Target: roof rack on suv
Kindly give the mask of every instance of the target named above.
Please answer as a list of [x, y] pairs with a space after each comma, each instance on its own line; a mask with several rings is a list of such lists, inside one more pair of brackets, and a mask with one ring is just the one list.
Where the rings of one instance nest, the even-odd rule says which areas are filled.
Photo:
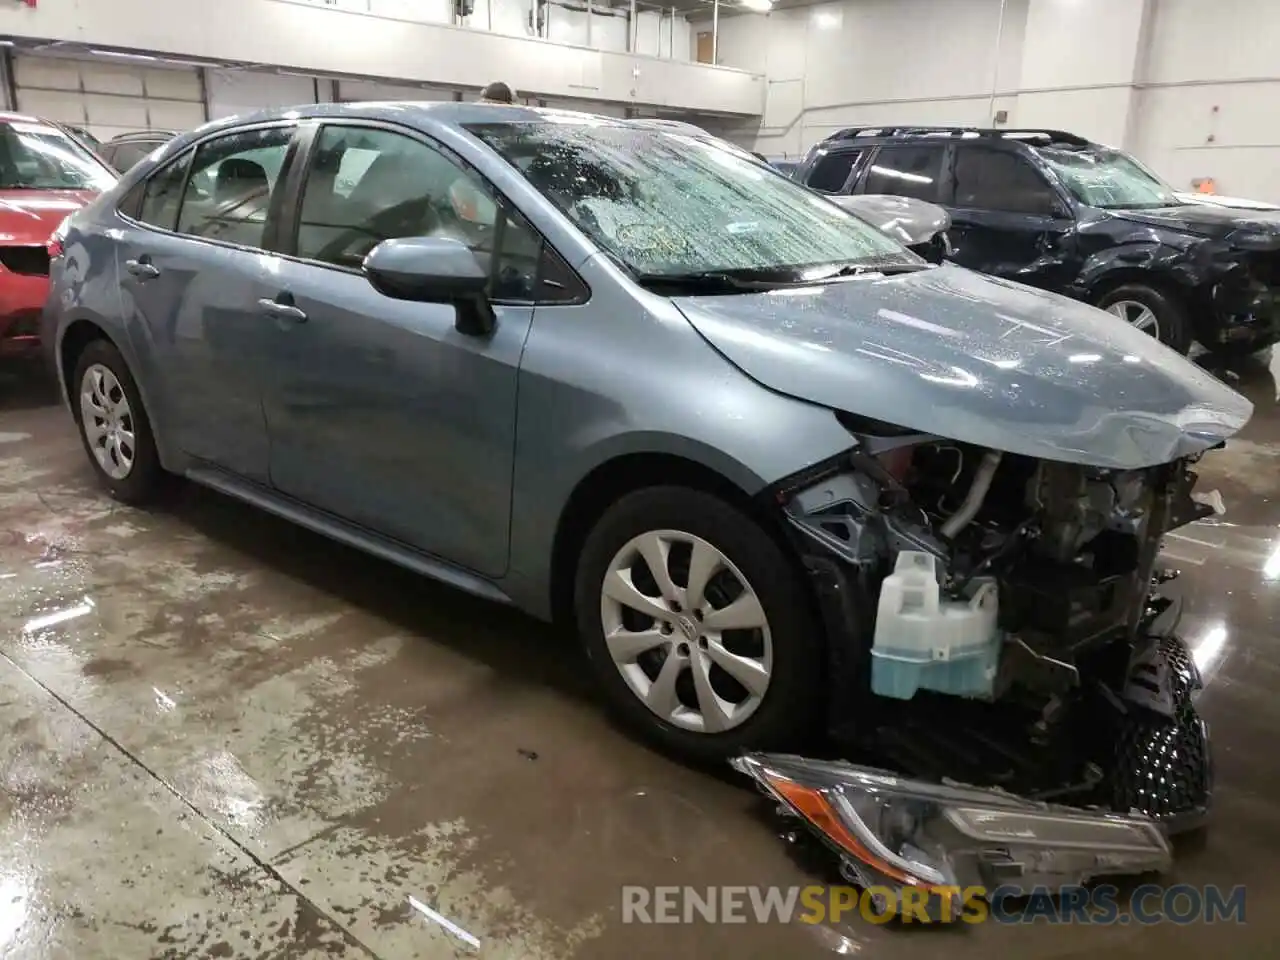
[[143, 138], [147, 139], [158, 138], [171, 138], [177, 136], [177, 132], [168, 130], [153, 129], [151, 130], [140, 130], [124, 132], [113, 136], [109, 142], [122, 141], [135, 138]]
[[843, 129], [827, 137], [826, 141], [852, 140], [861, 137], [892, 137], [915, 136], [959, 137], [984, 137], [1019, 140], [1037, 140], [1081, 146], [1088, 146], [1090, 141], [1078, 135], [1063, 131], [1039, 128], [1006, 129], [954, 126], [886, 126], [876, 127], [866, 126]]

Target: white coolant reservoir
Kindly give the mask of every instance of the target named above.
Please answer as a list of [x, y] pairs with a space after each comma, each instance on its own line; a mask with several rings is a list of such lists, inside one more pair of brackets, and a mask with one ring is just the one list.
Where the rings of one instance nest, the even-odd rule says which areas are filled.
[[962, 600], [942, 600], [934, 555], [922, 552], [904, 551], [898, 554], [894, 572], [884, 580], [879, 598], [872, 653], [872, 689], [879, 695], [909, 700], [921, 688], [965, 697], [989, 697], [993, 690], [1001, 642], [997, 627], [998, 591], [994, 578], [973, 578]]

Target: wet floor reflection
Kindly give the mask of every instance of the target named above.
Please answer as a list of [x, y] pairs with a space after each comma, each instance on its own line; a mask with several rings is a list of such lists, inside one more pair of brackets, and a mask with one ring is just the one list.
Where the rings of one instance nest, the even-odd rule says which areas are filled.
[[[1280, 928], [1263, 910], [1243, 929], [986, 927], [926, 934], [853, 921], [830, 926], [684, 925], [629, 927], [619, 921], [622, 885], [808, 884], [819, 874], [783, 846], [750, 790], [660, 758], [616, 731], [598, 709], [573, 640], [524, 617], [459, 594], [192, 487], [162, 509], [145, 514], [112, 504], [95, 489], [68, 421], [47, 401], [0, 393], [0, 720], [7, 734], [0, 749], [0, 955], [19, 957], [511, 956], [516, 957], [779, 956], [986, 957], [995, 951], [1026, 957], [1193, 957], [1209, 950], [1262, 957]], [[1179, 849], [1176, 881], [1249, 885], [1250, 903], [1265, 904], [1276, 891], [1270, 867], [1280, 849], [1279, 763], [1271, 749], [1280, 712], [1274, 693], [1280, 686], [1280, 527], [1276, 380], [1269, 362], [1243, 365], [1236, 383], [1257, 405], [1257, 417], [1236, 444], [1203, 460], [1201, 488], [1220, 491], [1226, 513], [1170, 538], [1165, 555], [1182, 570], [1186, 637], [1210, 683], [1201, 702], [1219, 753], [1218, 818], [1198, 848]]]

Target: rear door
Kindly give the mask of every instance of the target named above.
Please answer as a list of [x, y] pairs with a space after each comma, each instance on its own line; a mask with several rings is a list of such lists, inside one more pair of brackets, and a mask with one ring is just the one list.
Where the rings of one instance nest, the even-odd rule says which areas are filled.
[[116, 247], [122, 306], [136, 350], [144, 354], [162, 390], [163, 427], [186, 455], [263, 484], [269, 478], [267, 433], [262, 408], [262, 382], [272, 326], [257, 303], [266, 296], [274, 260], [265, 253], [272, 246], [278, 187], [286, 169], [296, 121], [241, 128], [203, 141], [152, 175], [122, 203], [120, 212], [126, 227]]
[[953, 223], [950, 233], [954, 262], [985, 273], [1049, 289], [1062, 288], [1075, 274], [1074, 220], [1068, 204], [1046, 177], [1026, 158], [1016, 151], [969, 142], [957, 144], [948, 200]]
[[942, 203], [942, 188], [948, 153], [947, 143], [941, 142], [913, 142], [883, 145], [878, 148], [861, 174], [856, 192], [860, 194], [884, 194], [908, 197], [935, 203]]

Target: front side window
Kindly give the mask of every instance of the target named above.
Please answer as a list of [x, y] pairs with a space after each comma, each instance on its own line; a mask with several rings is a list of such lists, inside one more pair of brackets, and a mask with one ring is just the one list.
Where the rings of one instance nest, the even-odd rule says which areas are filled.
[[963, 145], [958, 148], [955, 166], [955, 206], [960, 208], [1048, 216], [1053, 213], [1057, 196], [1041, 174], [1025, 159], [1010, 150], [998, 150], [974, 146]]
[[445, 153], [417, 139], [388, 130], [334, 124], [321, 130], [303, 190], [295, 251], [300, 257], [358, 269], [366, 255], [383, 240], [407, 237], [447, 237], [466, 243], [492, 277], [491, 295], [496, 299], [534, 299], [543, 241], [528, 223], [501, 205], [483, 178]]
[[102, 191], [110, 188], [116, 181], [115, 174], [81, 143], [56, 128], [44, 124], [13, 121], [0, 123], [0, 190], [83, 190]]
[[843, 189], [854, 167], [862, 152], [854, 149], [829, 153], [818, 159], [808, 176], [808, 187], [826, 193], [838, 193]]
[[944, 150], [940, 145], [894, 145], [882, 147], [877, 153], [867, 174], [862, 192], [868, 194], [889, 194], [932, 202], [939, 201]]
[[263, 246], [268, 212], [294, 130], [289, 126], [236, 132], [202, 143], [197, 150], [183, 195], [177, 228], [179, 232], [206, 239], [213, 239], [248, 247]]
[[1094, 146], [1082, 149], [1062, 147], [1035, 147], [1035, 152], [1050, 165], [1073, 195], [1082, 203], [1104, 209], [1148, 209], [1179, 205], [1175, 191], [1132, 158], [1119, 151]]
[[469, 129], [494, 149], [589, 237], [635, 275], [645, 278], [685, 277], [691, 274], [739, 272], [793, 275], [804, 280], [809, 269], [857, 263], [917, 262], [903, 247], [840, 207], [755, 161], [704, 139], [682, 133], [598, 120], [556, 118], [532, 122], [473, 125]]

